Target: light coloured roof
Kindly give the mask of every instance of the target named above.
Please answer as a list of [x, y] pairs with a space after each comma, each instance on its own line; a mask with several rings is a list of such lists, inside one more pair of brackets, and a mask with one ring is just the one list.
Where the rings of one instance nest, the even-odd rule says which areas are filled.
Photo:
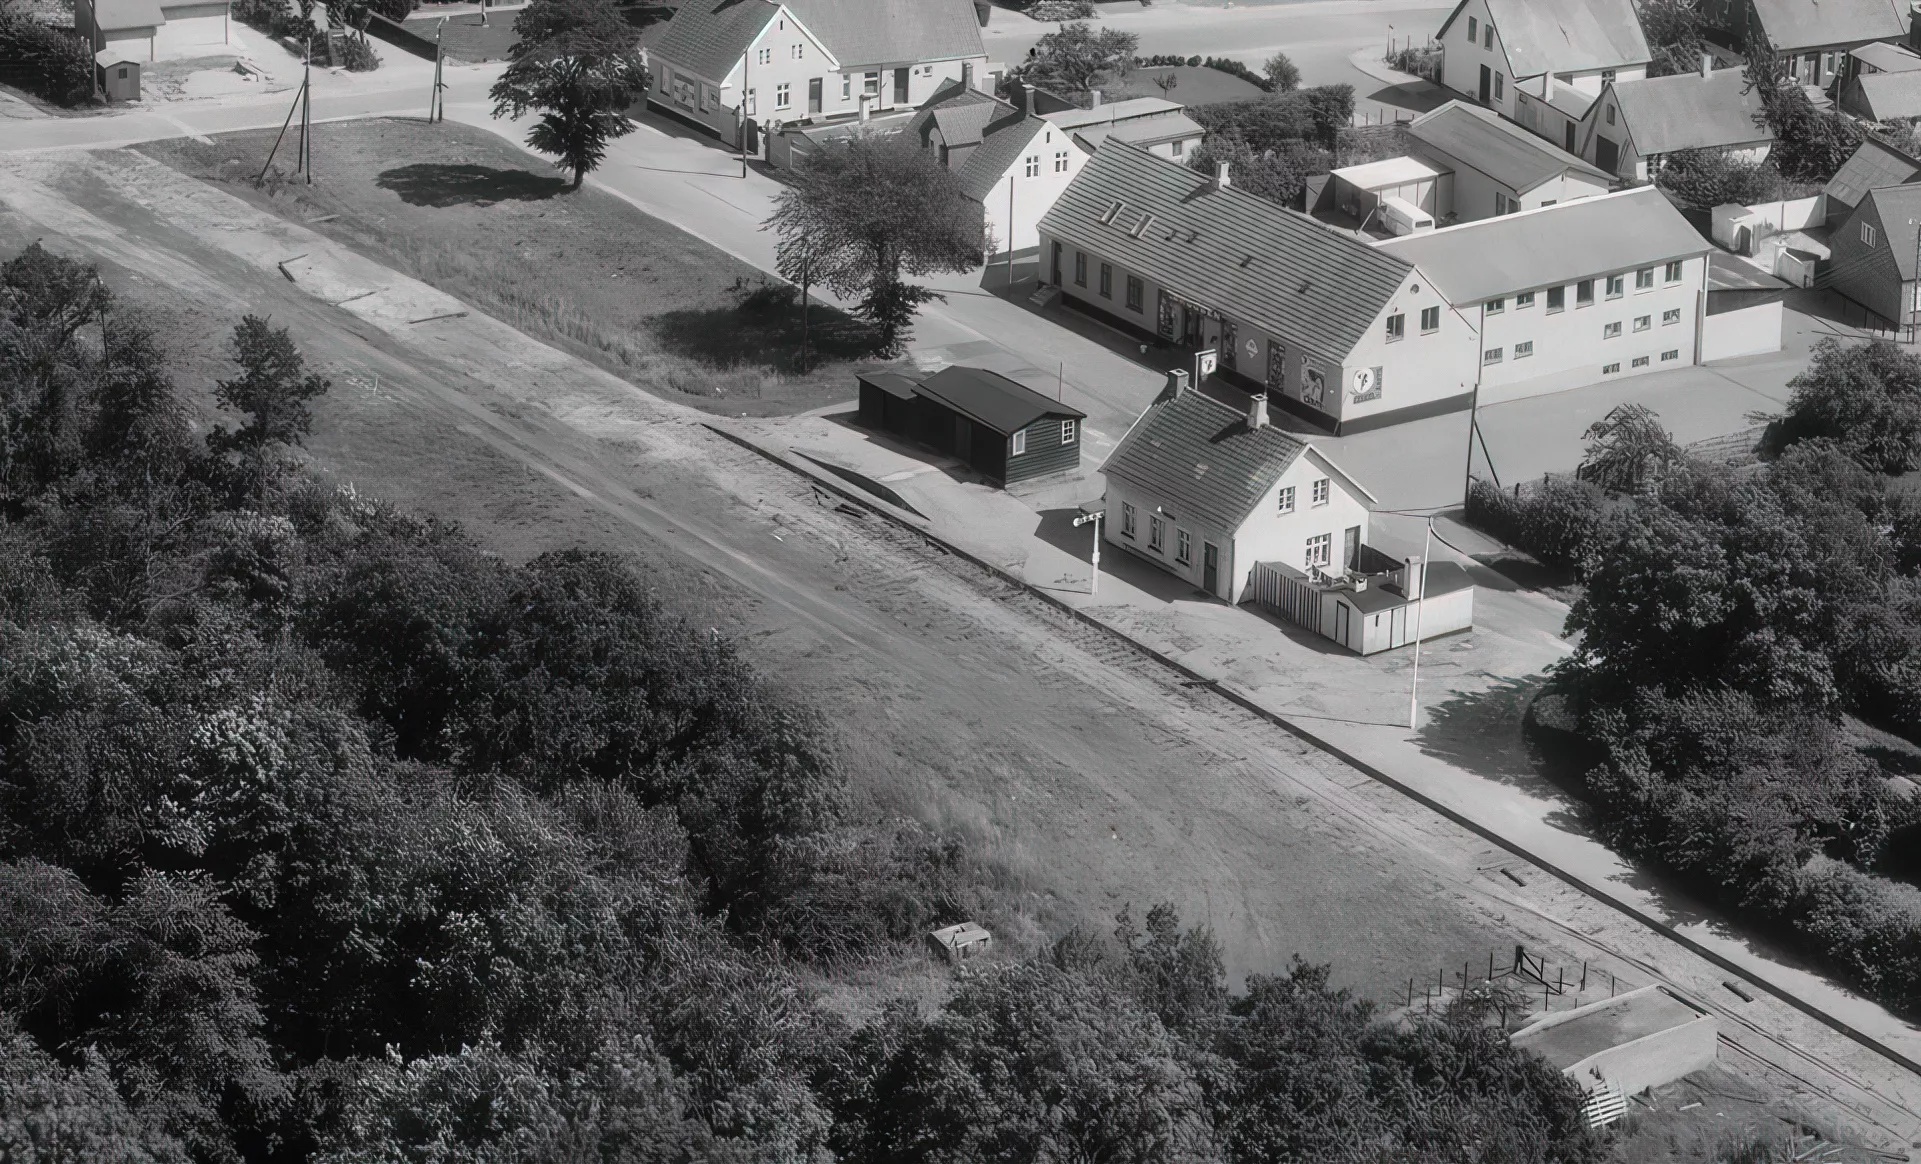
[[1086, 127], [1073, 131], [1074, 136], [1090, 151], [1098, 148], [1100, 142], [1111, 136], [1118, 140], [1144, 146], [1180, 139], [1198, 138], [1205, 135], [1206, 129], [1181, 112], [1144, 117], [1138, 117], [1110, 125], [1104, 124]]
[[1860, 215], [1871, 206], [1882, 227], [1877, 245], [1891, 251], [1901, 279], [1905, 281], [1915, 279], [1916, 221], [1921, 219], [1921, 183], [1874, 189], [1869, 192], [1855, 214]]
[[1179, 296], [1311, 348], [1322, 358], [1345, 356], [1364, 337], [1410, 270], [1408, 263], [1268, 200], [1231, 186], [1217, 189], [1210, 177], [1112, 138], [1101, 145], [1042, 219], [1041, 231], [1139, 273]]
[[1105, 103], [1092, 109], [1073, 109], [1044, 113], [1040, 115], [1055, 125], [1070, 129], [1140, 117], [1179, 112], [1185, 108], [1181, 103], [1155, 97], [1140, 97]]
[[1351, 185], [1364, 190], [1371, 190], [1436, 178], [1448, 172], [1417, 158], [1403, 156], [1335, 169], [1332, 174]]
[[1913, 158], [1871, 135], [1865, 137], [1856, 150], [1824, 187], [1824, 192], [1830, 199], [1848, 207], [1857, 206], [1871, 189], [1906, 184], [1921, 175], [1921, 159]]
[[1250, 428], [1244, 412], [1191, 389], [1155, 401], [1103, 464], [1103, 474], [1132, 483], [1172, 511], [1180, 521], [1205, 523], [1229, 531], [1237, 529], [1274, 483], [1308, 446], [1300, 438], [1271, 424], [1258, 430]]
[[[1566, 73], [1644, 64], [1652, 58], [1632, 0], [1486, 0], [1486, 6], [1516, 77], [1533, 77], [1548, 72]], [[1466, 6], [1468, 0], [1462, 0], [1436, 35], [1444, 35]]]
[[1744, 70], [1731, 68], [1714, 71], [1704, 78], [1698, 71], [1654, 78], [1618, 80], [1611, 85], [1636, 151], [1645, 156], [1687, 149], [1728, 147], [1774, 140], [1773, 130], [1757, 119], [1761, 112], [1760, 94], [1748, 86]]
[[105, 68], [125, 64], [140, 64], [142, 58], [136, 53], [129, 51], [124, 46], [126, 42], [114, 42], [93, 55], [98, 66]]
[[1859, 75], [1853, 83], [1859, 88], [1867, 115], [1876, 122], [1921, 117], [1921, 72], [1910, 71]]
[[1907, 34], [1907, 20], [1896, 0], [1752, 0], [1754, 11], [1774, 48], [1779, 52], [1901, 38]]
[[144, 28], [155, 28], [166, 23], [158, 0], [94, 0], [94, 15], [98, 27], [104, 31], [117, 31]]
[[971, 0], [786, 0], [786, 7], [815, 35], [823, 40], [843, 68], [961, 59], [985, 56], [979, 21]]
[[1483, 173], [1520, 194], [1571, 170], [1608, 183], [1613, 176], [1486, 109], [1455, 100], [1410, 121], [1406, 129], [1417, 141], [1448, 156], [1455, 162]]
[[1921, 57], [1906, 46], [1881, 42], [1875, 42], [1851, 49], [1849, 55], [1864, 63], [1886, 72], [1900, 72], [1921, 70]]
[[1578, 120], [1583, 117], [1596, 100], [1596, 96], [1563, 84], [1555, 84], [1549, 100], [1549, 104]]
[[1708, 252], [1710, 245], [1656, 187], [1648, 186], [1378, 242], [1375, 248], [1417, 265], [1454, 305], [1462, 305]]

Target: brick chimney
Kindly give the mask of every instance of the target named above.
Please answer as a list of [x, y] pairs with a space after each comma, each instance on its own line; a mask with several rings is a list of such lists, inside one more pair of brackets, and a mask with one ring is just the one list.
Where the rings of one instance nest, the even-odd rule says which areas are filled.
[[1252, 431], [1258, 431], [1268, 427], [1268, 399], [1266, 393], [1262, 392], [1251, 395], [1247, 417], [1247, 426]]
[[1217, 190], [1227, 188], [1231, 185], [1230, 166], [1228, 162], [1222, 161], [1217, 163], [1214, 185]]
[[1164, 398], [1175, 398], [1187, 390], [1189, 382], [1189, 373], [1183, 369], [1174, 369], [1167, 372], [1167, 381], [1162, 394]]
[[1700, 74], [1704, 79], [1710, 76], [1714, 67], [1714, 56], [1710, 53], [1704, 50], [1700, 55]]

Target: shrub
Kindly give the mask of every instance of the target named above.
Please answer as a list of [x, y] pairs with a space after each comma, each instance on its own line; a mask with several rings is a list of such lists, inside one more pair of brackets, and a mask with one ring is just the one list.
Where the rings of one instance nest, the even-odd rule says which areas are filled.
[[1418, 47], [1411, 44], [1391, 51], [1384, 60], [1390, 67], [1438, 83], [1441, 63], [1441, 48], [1437, 45]]
[[1511, 493], [1476, 477], [1468, 494], [1466, 515], [1469, 522], [1495, 536], [1530, 553], [1544, 563], [1563, 568], [1578, 568], [1588, 540], [1605, 507], [1605, 496], [1599, 487], [1577, 479], [1549, 476], [1536, 489]]
[[418, 0], [371, 0], [370, 8], [374, 13], [396, 22], [404, 21], [418, 7]]
[[1092, 19], [1096, 14], [1092, 0], [1038, 0], [1027, 11], [1032, 18], [1039, 21], [1059, 22]]
[[25, 16], [0, 13], [0, 81], [22, 88], [56, 104], [70, 107], [86, 103], [93, 97], [95, 64], [85, 42], [69, 30], [50, 27]]
[[1203, 61], [1203, 66], [1237, 77], [1250, 83], [1265, 91], [1271, 91], [1273, 85], [1266, 77], [1256, 73], [1241, 62], [1230, 58], [1208, 57]]
[[357, 35], [350, 35], [342, 41], [342, 63], [349, 72], [363, 72], [375, 70], [379, 65], [379, 57], [368, 41]]
[[1692, 206], [1708, 209], [1725, 204], [1751, 205], [1772, 200], [1781, 195], [1781, 178], [1770, 162], [1737, 159], [1720, 150], [1684, 150], [1668, 155], [1656, 175], [1656, 185]]
[[1896, 476], [1921, 467], [1921, 359], [1883, 339], [1844, 347], [1831, 337], [1820, 340], [1806, 369], [1788, 383], [1792, 393], [1786, 410], [1766, 436], [1771, 452], [1797, 442], [1827, 437], [1869, 470]]

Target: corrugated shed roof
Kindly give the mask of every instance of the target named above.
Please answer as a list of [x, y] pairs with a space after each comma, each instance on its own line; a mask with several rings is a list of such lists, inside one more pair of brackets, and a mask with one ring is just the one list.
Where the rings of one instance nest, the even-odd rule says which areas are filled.
[[787, 0], [787, 8], [815, 35], [822, 39], [843, 68], [935, 61], [985, 56], [979, 23], [972, 0]]
[[1412, 120], [1407, 127], [1409, 134], [1421, 142], [1521, 193], [1571, 170], [1608, 182], [1612, 176], [1574, 155], [1483, 108], [1455, 100]]
[[1584, 117], [1596, 100], [1595, 96], [1562, 84], [1556, 84], [1548, 103], [1577, 120]]
[[1900, 72], [1921, 70], [1921, 57], [1906, 46], [1881, 42], [1875, 42], [1851, 49], [1849, 55], [1860, 61], [1886, 72]]
[[1309, 447], [1300, 438], [1273, 426], [1250, 430], [1245, 413], [1190, 389], [1156, 402], [1132, 428], [1103, 465], [1102, 472], [1134, 485], [1161, 501], [1180, 521], [1194, 517], [1223, 530], [1236, 530], [1276, 480]]
[[1754, 11], [1774, 48], [1781, 52], [1855, 42], [1901, 39], [1907, 32], [1907, 19], [1901, 8], [1892, 0], [1753, 0]]
[[1921, 159], [1916, 159], [1869, 135], [1824, 187], [1824, 194], [1848, 207], [1857, 206], [1869, 191], [1882, 187], [1906, 184], [1921, 175]]
[[[1486, 0], [1487, 8], [1516, 77], [1534, 77], [1546, 72], [1572, 72], [1648, 63], [1652, 58], [1632, 0]], [[1462, 0], [1436, 35], [1443, 35], [1467, 4]]]
[[1009, 435], [1049, 415], [1083, 420], [1085, 413], [1039, 393], [1005, 376], [989, 370], [956, 365], [945, 368], [920, 381], [915, 392], [933, 399], [1003, 435]]
[[657, 55], [670, 64], [715, 82], [724, 79], [768, 22], [772, 20], [780, 7], [765, 0], [687, 0], [679, 8], [656, 44], [650, 48], [650, 55]]
[[1637, 151], [1643, 156], [1689, 149], [1737, 146], [1774, 140], [1773, 129], [1755, 119], [1762, 113], [1759, 92], [1748, 87], [1743, 69], [1722, 69], [1703, 77], [1697, 71], [1655, 78], [1621, 80], [1613, 83], [1614, 94]]
[[1332, 175], [1357, 188], [1368, 190], [1433, 179], [1448, 172], [1417, 158], [1402, 156], [1334, 169]]
[[1083, 127], [1072, 132], [1091, 152], [1110, 136], [1117, 140], [1145, 146], [1178, 139], [1198, 138], [1205, 135], [1205, 129], [1182, 112], [1132, 119], [1114, 124]]
[[1921, 184], [1909, 184], [1875, 189], [1867, 194], [1865, 201], [1873, 205], [1882, 227], [1878, 244], [1891, 250], [1902, 281], [1915, 279], [1916, 220], [1921, 218]]
[[98, 27], [105, 31], [118, 31], [141, 28], [155, 28], [166, 23], [158, 0], [94, 0], [94, 16]]
[[1867, 114], [1872, 120], [1881, 121], [1921, 117], [1921, 72], [1910, 71], [1860, 75], [1854, 82], [1859, 88]]
[[[1353, 349], [1411, 270], [1408, 263], [1268, 200], [1236, 188], [1216, 189], [1210, 177], [1112, 138], [1102, 144], [1040, 222], [1042, 231], [1146, 275], [1180, 296], [1315, 349], [1317, 355], [1340, 357]], [[1108, 222], [1101, 221], [1116, 202], [1122, 209]], [[1143, 215], [1151, 216], [1147, 229], [1134, 233]]]
[[1180, 103], [1156, 97], [1139, 97], [1110, 102], [1091, 109], [1073, 109], [1047, 112], [1040, 115], [1060, 127], [1072, 129], [1167, 113], [1177, 113], [1186, 108]]
[[888, 371], [879, 372], [857, 373], [856, 378], [859, 383], [870, 385], [899, 399], [912, 399], [918, 382], [900, 373]]
[[1646, 266], [1710, 251], [1711, 246], [1657, 188], [1649, 186], [1382, 241], [1375, 248], [1416, 264], [1453, 304], [1464, 305], [1537, 288], [1561, 285], [1605, 273]]

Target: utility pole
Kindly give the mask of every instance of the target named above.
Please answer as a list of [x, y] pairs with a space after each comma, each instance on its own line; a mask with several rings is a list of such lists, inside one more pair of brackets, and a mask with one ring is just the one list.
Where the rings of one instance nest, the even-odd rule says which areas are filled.
[[1075, 528], [1088, 524], [1093, 525], [1093, 540], [1091, 560], [1089, 594], [1093, 595], [1097, 593], [1099, 564], [1100, 560], [1100, 523], [1104, 514], [1103, 510], [1086, 511], [1072, 521]]
[[1411, 731], [1418, 728], [1418, 679], [1420, 659], [1422, 624], [1426, 586], [1426, 578], [1433, 531], [1433, 516], [1426, 518], [1423, 552], [1419, 567], [1419, 596], [1416, 600], [1416, 618], [1412, 681], [1411, 686], [1409, 727]]
[[311, 32], [307, 39], [305, 60], [303, 64], [303, 82], [301, 98], [301, 115], [302, 125], [300, 141], [300, 163], [297, 169], [304, 173], [306, 184], [312, 185], [310, 136], [311, 129]]
[[[751, 88], [751, 62], [753, 54], [759, 50], [750, 44], [748, 52], [742, 59], [743, 73], [742, 91], [737, 130], [738, 129], [742, 180], [748, 176], [747, 150], [748, 140], [749, 95], [753, 92]], [[803, 353], [806, 346], [803, 342]]]
[[1009, 200], [1007, 269], [1010, 296], [1014, 286], [1014, 236], [1016, 232], [1014, 216], [1014, 204], [1016, 175], [1010, 170], [1009, 177]]
[[432, 97], [430, 103], [430, 124], [444, 120], [444, 49], [443, 32], [447, 17], [443, 16], [436, 26], [436, 55]]

